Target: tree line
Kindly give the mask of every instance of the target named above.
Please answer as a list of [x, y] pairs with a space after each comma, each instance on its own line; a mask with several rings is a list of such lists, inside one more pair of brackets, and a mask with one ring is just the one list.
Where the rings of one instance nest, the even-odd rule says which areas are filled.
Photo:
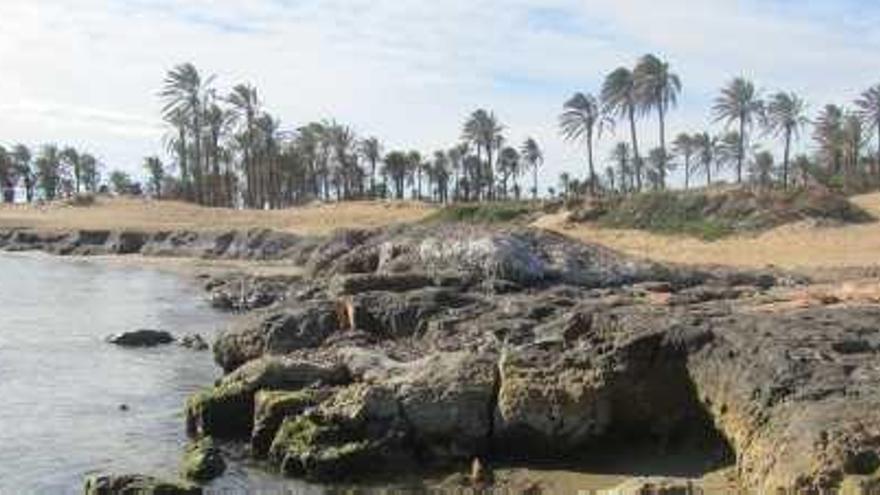
[[18, 144], [8, 148], [0, 145], [0, 190], [3, 202], [12, 203], [16, 201], [16, 193], [19, 186], [23, 189], [26, 201], [31, 202], [37, 197], [38, 192], [43, 199], [52, 200], [61, 197], [67, 197], [84, 192], [97, 192], [100, 184], [100, 166], [98, 160], [91, 154], [80, 151], [73, 147], [62, 147], [52, 144], [42, 145], [35, 154], [27, 145]]
[[175, 195], [204, 205], [255, 208], [281, 208], [314, 200], [344, 200], [374, 198], [410, 198], [443, 202], [458, 200], [471, 201], [521, 197], [527, 193], [519, 181], [529, 170], [533, 170], [531, 194], [537, 196], [537, 169], [543, 161], [542, 150], [535, 139], [529, 137], [518, 147], [508, 145], [504, 135], [505, 128], [493, 113], [482, 109], [473, 112], [463, 125], [461, 142], [449, 148], [424, 155], [414, 150], [387, 150], [378, 137], [358, 136], [352, 127], [333, 120], [308, 123], [293, 130], [283, 130], [280, 120], [267, 110], [256, 88], [248, 84], [238, 84], [226, 93], [218, 91], [213, 76], [205, 77], [191, 64], [181, 64], [167, 73], [160, 93], [163, 118], [169, 129], [164, 141], [173, 159], [174, 177], [157, 156], [148, 157], [144, 164], [152, 189], [159, 195]]
[[[681, 80], [667, 62], [649, 54], [640, 58], [633, 68], [619, 67], [605, 77], [598, 96], [577, 92], [564, 103], [558, 126], [564, 139], [585, 144], [587, 159], [587, 177], [580, 182], [567, 173], [560, 174], [559, 187], [563, 195], [588, 192], [594, 194], [601, 192], [628, 193], [666, 188], [669, 171], [682, 169], [685, 189], [692, 187], [694, 177], [702, 175], [707, 186], [725, 170], [733, 171], [738, 185], [747, 182], [764, 187], [804, 185], [814, 182], [853, 187], [880, 184], [880, 84], [864, 91], [850, 108], [830, 104], [823, 107], [815, 118], [809, 118], [806, 101], [794, 92], [778, 91], [765, 95], [748, 79], [738, 76], [721, 88], [711, 107], [712, 123], [723, 125], [724, 131], [716, 135], [707, 130], [677, 134], [667, 148], [666, 117], [676, 106], [682, 90]], [[597, 175], [593, 151], [596, 140], [620, 122], [626, 126], [629, 139], [613, 144], [604, 176]], [[642, 156], [636, 122], [652, 114], [657, 116], [659, 145]], [[808, 127], [812, 127], [812, 137], [817, 151], [813, 155], [802, 154], [792, 157], [792, 147]], [[756, 136], [778, 140], [782, 155], [778, 161], [771, 151], [754, 142]], [[872, 133], [877, 137], [877, 151], [873, 157], [865, 152]]]

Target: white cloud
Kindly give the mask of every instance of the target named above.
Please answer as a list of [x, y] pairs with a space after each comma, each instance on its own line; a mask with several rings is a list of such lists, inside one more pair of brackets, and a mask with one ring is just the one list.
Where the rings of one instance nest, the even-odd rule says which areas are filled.
[[[553, 184], [560, 170], [583, 170], [583, 152], [559, 141], [555, 126], [559, 106], [572, 90], [597, 90], [603, 75], [617, 65], [631, 63], [640, 53], [652, 51], [669, 58], [684, 79], [686, 90], [680, 110], [671, 116], [671, 130], [704, 128], [708, 123], [708, 103], [715, 90], [730, 77], [744, 72], [768, 90], [782, 87], [800, 91], [818, 107], [830, 100], [845, 102], [880, 75], [880, 64], [874, 56], [880, 37], [863, 31], [874, 11], [844, 16], [852, 10], [831, 2], [800, 3], [668, 0], [661, 3], [650, 0], [257, 0], [5, 0], [0, 3], [0, 96], [0, 141], [36, 144], [48, 141], [83, 145], [103, 157], [107, 165], [137, 171], [142, 156], [161, 151], [158, 91], [165, 70], [182, 61], [192, 61], [206, 73], [217, 73], [221, 87], [248, 80], [257, 85], [268, 107], [289, 127], [311, 120], [332, 117], [352, 123], [361, 133], [378, 135], [392, 146], [430, 150], [451, 145], [458, 138], [462, 119], [478, 105], [494, 109], [507, 125], [511, 142], [534, 134], [547, 148], [546, 184]], [[655, 125], [652, 119], [640, 125], [647, 147], [654, 143]], [[604, 160], [609, 142], [597, 151]]]

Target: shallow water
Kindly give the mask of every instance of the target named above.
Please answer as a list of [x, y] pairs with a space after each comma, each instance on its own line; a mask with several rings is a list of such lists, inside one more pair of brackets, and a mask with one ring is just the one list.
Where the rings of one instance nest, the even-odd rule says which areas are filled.
[[[198, 333], [211, 340], [228, 318], [206, 305], [200, 288], [187, 278], [155, 270], [43, 256], [1, 254], [0, 259], [0, 463], [0, 493], [81, 493], [84, 475], [97, 472], [137, 472], [174, 477], [186, 438], [182, 413], [185, 397], [219, 377], [209, 352], [196, 352], [175, 346], [144, 350], [125, 350], [102, 342], [108, 334], [141, 328], [165, 329], [177, 335]], [[234, 463], [229, 474], [211, 486], [216, 492], [271, 491], [314, 492], [297, 482], [283, 481]], [[121, 412], [119, 405], [126, 404], [130, 410]]]

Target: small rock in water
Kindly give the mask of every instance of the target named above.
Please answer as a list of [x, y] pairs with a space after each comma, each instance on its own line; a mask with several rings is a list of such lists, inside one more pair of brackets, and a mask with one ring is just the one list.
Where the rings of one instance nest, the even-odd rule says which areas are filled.
[[108, 337], [106, 342], [124, 347], [150, 347], [169, 344], [174, 341], [174, 337], [168, 332], [156, 330], [142, 329], [134, 331], [122, 333]]
[[181, 338], [179, 342], [181, 346], [192, 350], [201, 351], [208, 350], [210, 346], [204, 339], [201, 335], [197, 334], [188, 335]]
[[124, 412], [129, 410], [129, 406], [126, 404], [120, 404], [119, 406], [119, 410]]

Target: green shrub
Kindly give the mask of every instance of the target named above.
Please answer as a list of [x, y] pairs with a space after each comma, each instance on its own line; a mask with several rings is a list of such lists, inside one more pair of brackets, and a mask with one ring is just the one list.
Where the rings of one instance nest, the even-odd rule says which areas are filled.
[[522, 219], [534, 212], [528, 204], [519, 202], [503, 203], [498, 203], [472, 204], [453, 205], [442, 208], [427, 218], [427, 222], [449, 222], [482, 224], [507, 223]]

